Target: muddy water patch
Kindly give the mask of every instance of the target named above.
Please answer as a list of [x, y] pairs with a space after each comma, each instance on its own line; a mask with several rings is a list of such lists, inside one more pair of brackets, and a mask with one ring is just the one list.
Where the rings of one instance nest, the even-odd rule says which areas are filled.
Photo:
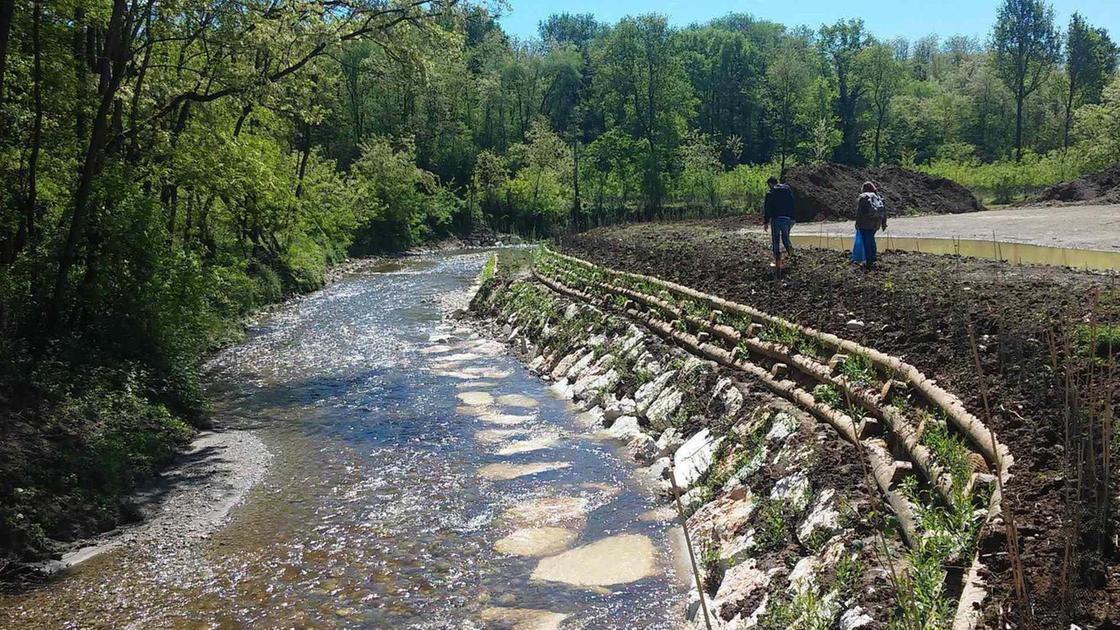
[[571, 529], [556, 527], [537, 527], [519, 529], [507, 536], [498, 540], [493, 548], [500, 553], [523, 556], [536, 557], [555, 555], [565, 550], [577, 539], [578, 532]]
[[651, 540], [644, 535], [615, 535], [554, 556], [542, 559], [532, 573], [532, 579], [546, 581], [558, 582], [575, 586], [603, 587], [635, 582], [651, 576], [655, 568], [656, 550]]
[[520, 464], [497, 463], [487, 465], [479, 469], [478, 475], [484, 479], [495, 480], [511, 480], [516, 478], [568, 468], [572, 465], [568, 462], [536, 462], [538, 463]]
[[514, 455], [536, 451], [549, 448], [558, 442], [559, 438], [559, 434], [542, 434], [522, 440], [518, 440], [512, 441], [503, 446], [496, 451], [497, 455], [505, 456]]

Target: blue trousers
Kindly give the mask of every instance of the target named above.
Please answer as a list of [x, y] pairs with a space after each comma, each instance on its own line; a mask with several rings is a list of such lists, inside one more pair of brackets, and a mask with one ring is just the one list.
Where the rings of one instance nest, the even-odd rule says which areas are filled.
[[794, 219], [789, 217], [774, 217], [771, 221], [772, 250], [775, 259], [780, 258], [782, 244], [788, 252], [792, 250], [792, 244], [790, 238], [790, 232], [795, 223]]
[[872, 265], [877, 259], [877, 247], [875, 237], [877, 231], [876, 227], [871, 229], [858, 229], [859, 236], [863, 246], [864, 260], [868, 266]]

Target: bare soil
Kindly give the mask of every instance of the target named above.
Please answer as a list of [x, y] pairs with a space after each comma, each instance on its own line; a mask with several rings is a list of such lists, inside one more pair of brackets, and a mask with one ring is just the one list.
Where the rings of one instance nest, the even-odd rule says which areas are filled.
[[1084, 202], [1100, 204], [1115, 204], [1120, 203], [1120, 163], [1106, 169], [1092, 173], [1071, 181], [1058, 183], [1043, 190], [1038, 196], [1037, 201], [1046, 202]]
[[797, 221], [854, 219], [857, 198], [865, 181], [874, 182], [892, 214], [912, 213], [937, 214], [972, 212], [984, 209], [976, 197], [964, 187], [948, 179], [935, 177], [896, 166], [887, 166], [879, 168], [860, 169], [838, 164], [829, 163], [815, 166], [796, 166], [787, 171], [785, 179], [795, 193]]
[[[1052, 628], [1075, 622], [1084, 627], [1103, 628], [1120, 626], [1120, 558], [1114, 549], [1102, 554], [1080, 547], [1072, 585], [1072, 614], [1067, 618], [1060, 593], [1065, 537], [1062, 528], [1069, 515], [1062, 494], [1065, 487], [1063, 393], [1051, 363], [1049, 335], [1095, 316], [1099, 322], [1120, 322], [1120, 277], [1047, 267], [1019, 267], [990, 261], [913, 253], [887, 252], [876, 271], [868, 273], [849, 264], [845, 253], [809, 248], [800, 249], [786, 274], [778, 278], [769, 266], [770, 254], [760, 235], [741, 233], [739, 221], [699, 221], [668, 224], [643, 224], [601, 229], [566, 238], [560, 247], [574, 255], [618, 269], [652, 275], [733, 299], [905, 358], [963, 399], [970, 410], [984, 418], [979, 379], [970, 356], [969, 326], [976, 332], [985, 382], [993, 402], [989, 423], [1016, 458], [1007, 493], [1018, 526], [1029, 597], [1039, 628]], [[987, 602], [985, 624], [990, 627], [1017, 620], [1008, 611], [1014, 604], [1003, 532], [989, 530], [981, 544], [993, 595]]]

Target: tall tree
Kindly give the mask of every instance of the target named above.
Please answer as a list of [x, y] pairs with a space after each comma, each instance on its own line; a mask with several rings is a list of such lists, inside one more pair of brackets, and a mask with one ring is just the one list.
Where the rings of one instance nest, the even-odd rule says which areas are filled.
[[1060, 48], [1059, 34], [1055, 28], [1053, 9], [1039, 0], [1005, 0], [999, 11], [991, 37], [992, 61], [1000, 78], [1014, 95], [1016, 106], [1015, 139], [1016, 160], [1021, 160], [1023, 152], [1023, 118], [1025, 102], [1042, 84], [1058, 59]]
[[601, 106], [609, 109], [611, 118], [631, 135], [644, 141], [643, 203], [648, 215], [661, 210], [666, 193], [666, 175], [693, 105], [692, 91], [673, 40], [674, 34], [665, 17], [656, 14], [623, 19], [609, 34], [600, 53], [600, 71], [596, 76]]
[[1075, 12], [1071, 17], [1065, 44], [1065, 67], [1068, 84], [1065, 106], [1065, 117], [1063, 129], [1063, 147], [1069, 147], [1073, 112], [1076, 106], [1086, 103], [1096, 103], [1109, 77], [1116, 68], [1117, 50], [1105, 29], [1091, 27], [1080, 13]]
[[793, 42], [778, 49], [768, 65], [766, 79], [767, 92], [775, 125], [779, 132], [778, 148], [780, 157], [780, 172], [784, 176], [788, 154], [792, 147], [796, 145], [796, 133], [798, 106], [804, 93], [811, 81], [811, 69], [808, 62], [805, 47]]
[[856, 57], [870, 42], [864, 30], [863, 20], [854, 19], [846, 21], [841, 20], [832, 25], [823, 26], [820, 30], [819, 45], [830, 63], [835, 77], [837, 90], [836, 111], [840, 123], [841, 143], [837, 148], [835, 157], [839, 162], [851, 164], [860, 162], [860, 156], [858, 148], [859, 132], [857, 115], [860, 101], [867, 89], [856, 69]]
[[881, 165], [881, 137], [892, 98], [897, 94], [902, 83], [904, 71], [900, 64], [896, 61], [893, 48], [884, 44], [876, 44], [860, 52], [859, 59], [860, 71], [864, 78], [871, 104], [875, 127], [873, 138], [873, 160], [876, 167]]

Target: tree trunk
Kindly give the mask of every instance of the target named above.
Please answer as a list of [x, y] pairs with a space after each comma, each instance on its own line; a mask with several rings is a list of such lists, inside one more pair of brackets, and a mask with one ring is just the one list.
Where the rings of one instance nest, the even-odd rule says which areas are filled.
[[578, 140], [573, 139], [572, 143], [573, 165], [573, 201], [571, 211], [571, 231], [579, 231], [579, 218], [581, 207], [581, 203], [579, 185], [579, 159]]
[[72, 44], [72, 49], [75, 78], [75, 132], [76, 144], [80, 145], [86, 142], [87, 132], [87, 126], [85, 106], [86, 94], [86, 77], [88, 70], [85, 51], [84, 22], [85, 14], [84, 9], [80, 8], [75, 9], [74, 19], [75, 23]]
[[69, 274], [76, 260], [79, 241], [85, 233], [94, 181], [101, 172], [109, 140], [110, 117], [112, 109], [125, 74], [130, 47], [128, 37], [131, 27], [125, 0], [114, 0], [104, 53], [99, 62], [102, 77], [99, 87], [99, 104], [94, 118], [90, 139], [81, 164], [67, 236], [60, 255], [51, 300], [47, 312], [47, 325], [56, 331], [60, 321], [60, 314], [69, 282]]
[[4, 81], [6, 72], [8, 41], [11, 27], [14, 16], [14, 0], [0, 0], [0, 103], [5, 101]]
[[1066, 101], [1065, 115], [1063, 131], [1063, 148], [1068, 149], [1070, 142], [1070, 135], [1072, 120], [1072, 115], [1073, 105], [1076, 88], [1075, 78], [1070, 76], [1070, 85]]
[[885, 110], [880, 110], [877, 119], [876, 129], [874, 139], [874, 163], [876, 168], [879, 168], [881, 164], [881, 154], [880, 150], [881, 142], [881, 132], [884, 122], [885, 114]]
[[252, 104], [247, 104], [242, 107], [241, 113], [235, 125], [233, 136], [236, 140], [242, 132], [243, 125], [252, 110]]
[[34, 4], [33, 24], [33, 95], [34, 117], [31, 136], [31, 148], [28, 165], [28, 186], [25, 205], [26, 242], [34, 245], [36, 238], [37, 180], [37, 169], [41, 146], [43, 114], [42, 87], [43, 80], [41, 24], [42, 20], [42, 0], [36, 0]]
[[303, 194], [303, 186], [305, 173], [311, 149], [311, 124], [305, 121], [304, 125], [301, 152], [301, 157], [298, 168], [297, 179], [297, 184], [295, 192], [296, 199], [300, 199]]
[[1025, 98], [1021, 87], [1016, 94], [1016, 118], [1015, 139], [1016, 161], [1021, 162], [1023, 153], [1022, 146], [1023, 111]]

